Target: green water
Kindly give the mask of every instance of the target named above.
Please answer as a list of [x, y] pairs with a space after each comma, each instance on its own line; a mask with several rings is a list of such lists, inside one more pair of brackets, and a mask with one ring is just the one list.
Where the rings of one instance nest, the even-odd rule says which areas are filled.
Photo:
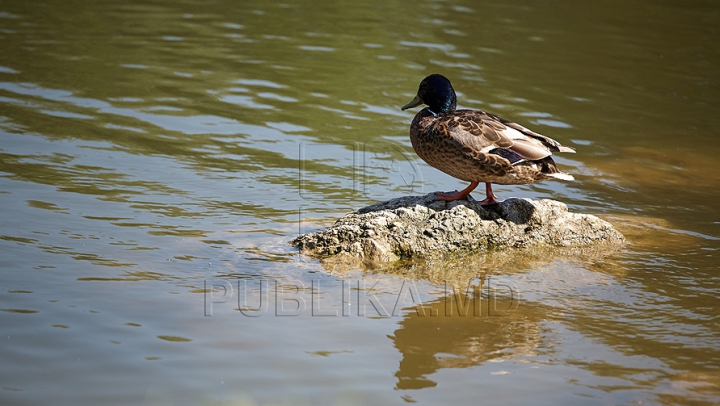
[[[714, 162], [720, 151], [720, 44], [720, 7], [712, 1], [484, 2], [467, 1], [358, 2], [134, 1], [8, 1], [0, 3], [0, 368], [0, 404], [226, 404], [231, 405], [302, 404], [716, 404], [720, 402], [720, 261], [720, 175]], [[555, 159], [577, 181], [494, 187], [498, 197], [552, 198], [567, 203], [572, 210], [602, 216], [626, 234], [628, 245], [614, 254], [579, 255], [560, 251], [503, 252], [369, 269], [347, 269], [300, 256], [288, 243], [295, 235], [331, 224], [338, 216], [376, 201], [467, 186], [416, 159], [407, 134], [413, 113], [398, 110], [413, 97], [423, 76], [439, 72], [453, 80], [461, 107], [482, 109], [507, 117], [578, 150]]]

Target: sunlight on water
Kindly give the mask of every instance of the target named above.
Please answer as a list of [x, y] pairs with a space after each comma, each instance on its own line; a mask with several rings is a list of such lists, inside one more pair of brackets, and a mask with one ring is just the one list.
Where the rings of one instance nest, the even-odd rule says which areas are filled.
[[[3, 404], [407, 404], [489, 403], [604, 404], [716, 404], [720, 402], [717, 310], [720, 177], [712, 164], [718, 152], [718, 8], [708, 2], [536, 3], [521, 0], [496, 4], [440, 1], [332, 3], [169, 2], [11, 3], [0, 5], [0, 219], [0, 338], [3, 364], [0, 395]], [[301, 256], [288, 243], [294, 236], [330, 225], [342, 214], [381, 200], [466, 186], [419, 161], [409, 142], [408, 129], [414, 113], [399, 108], [414, 96], [421, 78], [435, 72], [449, 76], [458, 93], [458, 106], [497, 113], [577, 149], [577, 154], [557, 157], [558, 166], [577, 180], [494, 188], [501, 199], [513, 196], [564, 201], [573, 211], [599, 215], [616, 225], [629, 241], [619, 252], [538, 248], [463, 255], [440, 261], [412, 261], [368, 267]]]

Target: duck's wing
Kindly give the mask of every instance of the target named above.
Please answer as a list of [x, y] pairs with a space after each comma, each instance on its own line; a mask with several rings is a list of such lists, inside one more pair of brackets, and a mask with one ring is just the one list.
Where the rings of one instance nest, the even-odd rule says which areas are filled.
[[479, 154], [497, 156], [507, 159], [508, 163], [513, 165], [526, 160], [536, 161], [551, 156], [553, 152], [576, 152], [572, 148], [564, 146], [550, 138], [534, 132], [520, 125], [498, 116], [485, 112], [473, 110], [458, 110], [450, 114], [434, 118], [428, 132], [451, 139], [456, 145], [459, 153], [475, 157]]
[[551, 138], [532, 131], [523, 126], [501, 117], [490, 113], [480, 112], [489, 119], [497, 122], [507, 127], [507, 128], [515, 130], [526, 136], [538, 141], [552, 152], [567, 152], [574, 153], [576, 152], [574, 148], [568, 147], [561, 144], [557, 141]]
[[549, 156], [554, 152], [576, 152], [572, 148], [564, 146], [550, 138], [532, 131], [520, 125], [498, 116], [486, 112], [471, 110], [458, 110], [454, 114], [443, 117], [437, 122], [453, 139], [464, 147], [468, 147], [477, 152], [490, 153], [507, 158], [512, 164], [522, 160], [539, 160]]
[[503, 131], [508, 128], [497, 121], [483, 116], [482, 112], [471, 110], [457, 110], [452, 114], [440, 117], [434, 121], [435, 132], [442, 133], [453, 138], [462, 145], [472, 148], [479, 151], [484, 151], [490, 148], [509, 148], [513, 145], [513, 141]]

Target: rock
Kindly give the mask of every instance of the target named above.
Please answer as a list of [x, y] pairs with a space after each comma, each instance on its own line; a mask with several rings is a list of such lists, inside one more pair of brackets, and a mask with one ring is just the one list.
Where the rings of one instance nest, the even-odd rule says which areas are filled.
[[431, 258], [459, 252], [484, 252], [492, 249], [512, 247], [518, 248], [541, 244], [558, 247], [582, 247], [600, 243], [617, 244], [624, 242], [624, 236], [609, 223], [593, 215], [571, 213], [565, 204], [551, 200], [533, 201], [529, 199], [511, 198], [491, 206], [480, 206], [473, 200], [462, 200], [453, 202], [435, 201], [436, 196], [432, 193], [424, 196], [408, 196], [374, 204], [344, 216], [327, 229], [297, 237], [290, 242], [308, 255], [319, 257], [344, 255], [375, 262], [385, 262], [413, 258]]

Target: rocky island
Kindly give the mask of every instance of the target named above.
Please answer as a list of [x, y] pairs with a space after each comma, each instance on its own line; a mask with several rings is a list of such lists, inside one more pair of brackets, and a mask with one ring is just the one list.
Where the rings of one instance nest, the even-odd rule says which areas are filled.
[[494, 249], [527, 247], [534, 245], [542, 245], [560, 247], [584, 247], [599, 244], [620, 245], [626, 239], [608, 222], [593, 215], [568, 212], [566, 204], [552, 200], [533, 201], [529, 199], [509, 198], [494, 205], [480, 206], [474, 199], [451, 201], [436, 201], [434, 192], [423, 196], [408, 196], [374, 204], [343, 216], [332, 226], [324, 230], [299, 236], [290, 242], [306, 254], [315, 257], [326, 257], [342, 255], [375, 262], [385, 262], [413, 258], [433, 258], [459, 252], [482, 252]]

